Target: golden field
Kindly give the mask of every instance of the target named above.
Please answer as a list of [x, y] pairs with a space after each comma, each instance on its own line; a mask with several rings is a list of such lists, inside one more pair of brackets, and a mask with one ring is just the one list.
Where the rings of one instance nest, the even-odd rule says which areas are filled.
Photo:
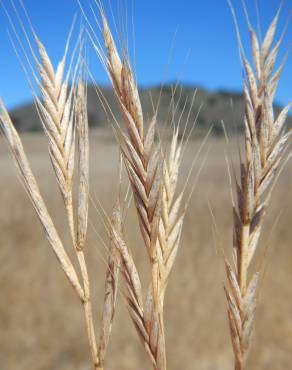
[[[4, 141], [0, 140], [0, 370], [90, 370], [89, 352], [80, 303], [66, 280], [46, 240], [42, 229], [25, 192], [17, 178], [15, 169]], [[232, 370], [232, 355], [226, 311], [226, 303], [223, 289], [224, 273], [222, 250], [229, 254], [232, 246], [232, 214], [229, 183], [225, 158], [226, 142], [221, 139], [209, 139], [193, 172], [193, 180], [208, 151], [208, 156], [191, 199], [185, 221], [179, 254], [171, 277], [166, 300], [166, 332], [169, 369], [198, 370]], [[287, 164], [275, 190], [266, 222], [266, 227], [261, 243], [261, 251], [269, 256], [264, 265], [257, 313], [255, 335], [248, 370], [280, 370], [291, 369], [292, 359], [292, 226], [292, 178], [291, 163]], [[109, 132], [95, 131], [91, 133], [91, 198], [90, 223], [87, 250], [95, 308], [95, 322], [97, 330], [102, 311], [106, 250], [101, 239], [107, 244], [107, 234], [97, 210], [99, 201], [109, 214], [117, 192], [117, 177], [118, 157], [117, 146]], [[122, 286], [107, 360], [107, 370], [150, 369], [150, 365], [126, 312]], [[70, 245], [67, 225], [62, 203], [48, 158], [46, 141], [39, 134], [23, 135], [24, 144], [42, 192], [59, 232], [66, 244]], [[147, 287], [147, 257], [137, 231], [137, 225], [134, 210], [130, 207], [126, 220], [127, 240], [143, 278], [145, 291]], [[182, 186], [201, 141], [196, 139], [188, 144], [180, 178]], [[237, 157], [237, 146], [235, 138], [230, 150], [233, 157]], [[254, 266], [259, 266], [263, 258], [258, 258]]]

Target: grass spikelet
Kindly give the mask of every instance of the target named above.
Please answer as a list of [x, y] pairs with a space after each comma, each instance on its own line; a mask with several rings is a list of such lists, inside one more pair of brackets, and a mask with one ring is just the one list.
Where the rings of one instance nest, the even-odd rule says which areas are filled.
[[[150, 356], [155, 368], [160, 369], [166, 369], [164, 334], [162, 315], [162, 307], [159, 307], [158, 299], [160, 295], [158, 291], [159, 271], [158, 262], [159, 258], [157, 244], [161, 211], [161, 199], [162, 165], [160, 150], [154, 143], [154, 135], [156, 122], [154, 118], [144, 138], [143, 115], [137, 87], [129, 63], [125, 61], [121, 61], [106, 19], [102, 11], [103, 34], [107, 55], [107, 67], [112, 80], [112, 84], [122, 111], [127, 130], [127, 134], [122, 133], [122, 150], [126, 169], [132, 188], [142, 236], [149, 256], [152, 280], [151, 287], [156, 304], [154, 308], [156, 321], [150, 328], [147, 339], [144, 334], [145, 325], [143, 321], [142, 302], [136, 301], [137, 306], [129, 305], [130, 314], [138, 332], [148, 350], [147, 351]], [[134, 263], [130, 257], [125, 244], [120, 242], [119, 249], [123, 263], [133, 273]], [[154, 329], [159, 328], [157, 332], [160, 339], [151, 345], [150, 338]], [[124, 277], [128, 276], [129, 272], [124, 272]], [[138, 280], [138, 271], [135, 275]], [[130, 288], [129, 293], [133, 294]]]
[[[72, 63], [66, 73], [65, 68], [70, 36], [69, 36], [64, 55], [55, 72], [47, 51], [34, 30], [22, 3], [21, 3], [28, 21], [39, 52], [39, 61], [33, 50], [22, 20], [15, 7], [17, 16], [29, 46], [39, 74], [40, 80], [34, 71], [26, 54], [25, 55], [32, 70], [33, 75], [41, 93], [42, 100], [35, 95], [36, 103], [44, 131], [48, 139], [49, 154], [56, 177], [57, 183], [62, 195], [67, 214], [69, 229], [72, 241], [72, 246], [76, 253], [79, 264], [82, 281], [81, 286], [71, 263], [67, 258], [63, 247], [55, 231], [47, 213], [42, 199], [38, 194], [37, 184], [31, 174], [17, 134], [7, 114], [2, 115], [5, 126], [4, 132], [12, 149], [16, 161], [21, 172], [23, 181], [38, 215], [44, 227], [49, 240], [55, 251], [62, 266], [78, 294], [84, 309], [84, 314], [92, 360], [95, 369], [100, 369], [93, 319], [89, 278], [83, 249], [86, 241], [88, 212], [89, 182], [88, 183], [89, 156], [88, 123], [87, 119], [86, 90], [81, 78], [82, 68], [79, 63], [83, 52], [82, 47], [83, 41], [79, 43], [81, 38], [80, 34], [77, 45], [80, 49], [80, 55], [76, 62], [71, 89], [68, 84]], [[78, 208], [76, 213], [77, 229], [75, 225], [75, 209], [73, 203], [73, 179], [75, 152], [76, 130], [75, 121], [77, 122], [78, 144], [79, 181], [78, 198]], [[80, 67], [80, 76], [77, 91], [75, 93], [75, 78]]]
[[111, 222], [112, 227], [110, 235], [109, 253], [107, 271], [106, 270], [105, 288], [105, 292], [101, 328], [101, 332], [99, 344], [99, 357], [100, 363], [103, 368], [104, 362], [112, 327], [114, 317], [116, 308], [117, 295], [118, 291], [118, 286], [120, 267], [120, 255], [116, 246], [115, 242], [116, 238], [113, 234], [113, 229], [120, 235], [122, 235], [122, 231], [121, 208], [120, 201], [119, 196], [113, 210]]
[[156, 121], [156, 114], [151, 121], [148, 130], [144, 129], [144, 119], [136, 83], [128, 60], [121, 60], [103, 10], [101, 13], [103, 28], [103, 35], [107, 55], [105, 63], [125, 121], [126, 132], [117, 126], [121, 139], [120, 143], [125, 166], [132, 189], [142, 237], [149, 257], [151, 276], [151, 282], [144, 305], [141, 299], [141, 285], [138, 271], [122, 236], [115, 232], [116, 240], [116, 246], [121, 256], [123, 274], [127, 289], [127, 295], [129, 311], [140, 338], [151, 360], [154, 369], [166, 369], [165, 340], [163, 311], [165, 290], [167, 285], [167, 281], [177, 253], [183, 220], [183, 214], [181, 210], [182, 194], [175, 196], [179, 167], [181, 159], [181, 145], [178, 141], [178, 130], [174, 131], [173, 137], [169, 153], [166, 157], [160, 143], [155, 143]]
[[234, 209], [234, 247], [236, 268], [234, 272], [226, 260], [226, 266], [228, 285], [226, 291], [231, 338], [235, 357], [235, 370], [244, 370], [251, 343], [255, 316], [257, 287], [259, 276], [259, 272], [250, 272], [250, 265], [258, 248], [262, 227], [272, 191], [283, 161], [283, 157], [291, 136], [291, 131], [285, 132], [284, 124], [288, 114], [291, 104], [284, 108], [275, 120], [273, 106], [273, 99], [280, 75], [279, 70], [273, 73], [282, 37], [272, 46], [279, 16], [279, 11], [270, 26], [261, 45], [258, 40], [255, 32], [250, 25], [252, 55], [256, 72], [242, 53], [245, 71], [244, 89], [245, 103], [245, 155], [240, 164], [240, 178], [236, 185], [237, 191], [237, 205]]
[[87, 105], [87, 100], [85, 87], [81, 79], [78, 83], [77, 92], [76, 112], [78, 145], [79, 161], [79, 178], [78, 201], [77, 230], [77, 249], [83, 249], [86, 240], [88, 217], [89, 184], [89, 151], [88, 128]]
[[1, 99], [0, 100], [0, 119], [1, 127], [7, 140], [7, 141], [21, 177], [23, 184], [29, 196], [45, 232], [46, 236], [56, 255], [67, 277], [77, 293], [80, 299], [84, 300], [84, 293], [74, 268], [65, 250], [61, 240], [56, 230], [39, 190], [37, 183], [33, 174], [26, 156], [19, 136]]
[[50, 60], [43, 46], [38, 41], [39, 51], [43, 65], [36, 63], [41, 77], [42, 85], [40, 85], [40, 90], [42, 95], [43, 101], [37, 99], [37, 103], [45, 131], [49, 139], [49, 151], [52, 164], [56, 175], [60, 190], [67, 208], [72, 207], [72, 180], [74, 168], [75, 144], [74, 114], [73, 103], [73, 84], [68, 93], [68, 78], [63, 79], [64, 69], [63, 65], [65, 64], [66, 54], [64, 56], [55, 74], [51, 77], [52, 70], [47, 68], [46, 65], [51, 65]]

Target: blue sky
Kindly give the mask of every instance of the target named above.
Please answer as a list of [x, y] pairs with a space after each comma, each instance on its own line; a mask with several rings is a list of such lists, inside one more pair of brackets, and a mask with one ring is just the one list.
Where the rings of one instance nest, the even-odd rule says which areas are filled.
[[[227, 0], [129, 0], [103, 0], [110, 19], [113, 12], [117, 20], [128, 19], [129, 43], [131, 47], [135, 44], [135, 62], [137, 77], [140, 84], [144, 86], [179, 80], [187, 84], [193, 84], [213, 90], [220, 89], [241, 90], [241, 70], [233, 22]], [[38, 33], [55, 65], [62, 56], [64, 45], [74, 14], [79, 13], [79, 8], [76, 0], [24, 0], [26, 8]], [[11, 28], [4, 12], [0, 8], [0, 95], [9, 108], [31, 100], [31, 95], [27, 82], [6, 32]], [[282, 105], [292, 100], [292, 55], [286, 65], [279, 88], [277, 99]], [[280, 0], [257, 0], [260, 17], [261, 29], [265, 30], [278, 8]], [[249, 46], [249, 37], [240, 0], [233, 0], [242, 33], [244, 45]], [[90, 59], [90, 66], [97, 82], [104, 84], [108, 82], [104, 70], [92, 52]], [[285, 0], [280, 21], [280, 28], [284, 26], [291, 8], [290, 0]], [[246, 0], [251, 19], [256, 24], [256, 0]], [[282, 47], [282, 57], [292, 40], [292, 24], [290, 24]], [[9, 0], [3, 0], [14, 20], [15, 18]], [[135, 38], [133, 42], [132, 17], [134, 21]], [[86, 7], [87, 0], [79, 0]]]

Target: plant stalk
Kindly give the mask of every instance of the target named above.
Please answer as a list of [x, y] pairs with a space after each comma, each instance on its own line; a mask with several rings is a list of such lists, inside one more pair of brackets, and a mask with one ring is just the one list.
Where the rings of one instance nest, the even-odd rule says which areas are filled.
[[70, 231], [71, 236], [74, 247], [76, 251], [77, 257], [79, 264], [83, 283], [84, 297], [82, 303], [84, 310], [85, 319], [88, 339], [91, 352], [92, 361], [94, 366], [94, 370], [103, 370], [100, 364], [98, 353], [95, 333], [93, 319], [91, 298], [89, 277], [86, 263], [84, 253], [84, 251], [77, 246], [74, 222], [73, 210], [72, 193], [70, 195], [70, 200], [67, 204], [66, 207], [69, 225]]

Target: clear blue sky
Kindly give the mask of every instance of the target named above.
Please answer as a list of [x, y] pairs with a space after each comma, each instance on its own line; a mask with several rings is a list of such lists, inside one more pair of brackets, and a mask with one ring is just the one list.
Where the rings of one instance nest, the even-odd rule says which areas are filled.
[[[118, 19], [125, 18], [125, 10], [120, 10], [126, 3], [129, 22], [128, 26], [131, 36], [131, 20], [132, 14], [134, 21], [136, 56], [136, 69], [138, 81], [142, 86], [175, 81], [179, 78], [184, 83], [198, 85], [212, 90], [221, 89], [241, 90], [241, 71], [233, 22], [227, 0], [111, 0], [113, 12]], [[76, 0], [23, 0], [30, 15], [36, 30], [44, 43], [55, 64], [62, 56], [64, 45], [74, 14], [80, 11]], [[30, 91], [24, 75], [11, 45], [6, 31], [11, 28], [3, 11], [0, 8], [0, 94], [9, 108], [21, 104], [31, 99]], [[277, 99], [283, 105], [292, 99], [292, 56], [290, 56], [286, 65], [279, 88]], [[272, 18], [279, 5], [280, 0], [258, 0], [261, 27], [265, 30]], [[249, 38], [240, 0], [233, 0], [242, 32], [244, 44], [248, 46]], [[93, 54], [90, 63], [96, 80], [103, 84], [107, 83], [107, 76]], [[284, 4], [279, 27], [283, 27], [291, 9], [291, 0], [286, 0]], [[246, 0], [252, 21], [256, 22], [256, 0]], [[290, 24], [282, 48], [283, 52], [287, 50], [292, 40], [292, 24]], [[109, 0], [103, 0], [109, 16], [111, 16]], [[13, 17], [13, 12], [8, 0], [2, 2], [9, 8], [9, 12]], [[82, 4], [86, 4], [88, 0], [80, 0]]]

